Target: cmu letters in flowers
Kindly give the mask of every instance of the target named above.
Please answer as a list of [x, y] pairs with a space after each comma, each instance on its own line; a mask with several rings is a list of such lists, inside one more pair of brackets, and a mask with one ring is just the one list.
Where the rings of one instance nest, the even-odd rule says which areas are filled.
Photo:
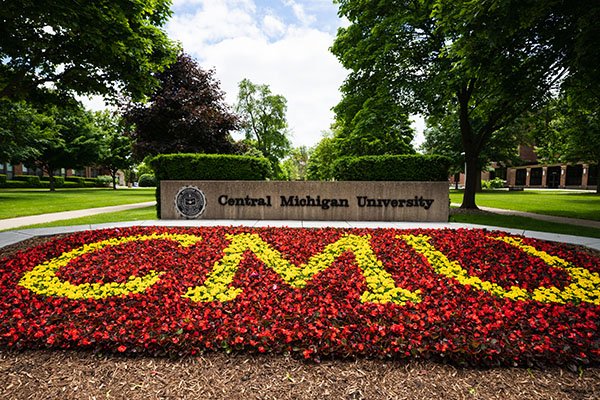
[[458, 362], [483, 365], [549, 363], [597, 364], [600, 360], [600, 257], [585, 250], [483, 230], [305, 229], [258, 228], [137, 228], [82, 232], [51, 241], [0, 261], [0, 341], [3, 346], [18, 348], [77, 348], [151, 354], [191, 354], [216, 349], [297, 354], [307, 358], [334, 356], [359, 356], [443, 358]]

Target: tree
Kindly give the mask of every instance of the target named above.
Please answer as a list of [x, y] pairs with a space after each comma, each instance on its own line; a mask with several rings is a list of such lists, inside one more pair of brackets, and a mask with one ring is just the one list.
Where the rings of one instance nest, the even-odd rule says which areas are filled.
[[188, 55], [181, 53], [176, 62], [158, 76], [160, 87], [150, 98], [148, 103], [136, 103], [124, 112], [126, 121], [134, 126], [130, 133], [133, 143], [134, 158], [141, 160], [147, 156], [168, 153], [232, 153], [234, 150], [230, 136], [230, 132], [238, 128], [238, 119], [229, 109], [224, 100], [224, 94], [221, 90], [212, 70], [207, 71], [200, 69], [195, 61]]
[[40, 113], [30, 105], [23, 101], [13, 101], [6, 99], [0, 99], [0, 163], [10, 162], [17, 163], [25, 159], [29, 159], [34, 158], [39, 155], [39, 150], [35, 143], [41, 140], [46, 140], [50, 138], [52, 133], [45, 129], [48, 125], [48, 117]]
[[102, 148], [98, 164], [107, 168], [110, 172], [113, 183], [113, 189], [117, 189], [116, 180], [118, 170], [126, 170], [132, 167], [133, 163], [131, 145], [131, 140], [126, 134], [124, 124], [121, 118], [107, 111], [94, 113], [94, 122], [102, 137]]
[[271, 163], [274, 176], [278, 175], [280, 171], [279, 162], [290, 152], [291, 144], [288, 138], [286, 117], [287, 101], [283, 95], [273, 95], [268, 85], [257, 85], [247, 79], [243, 79], [239, 84], [238, 101], [236, 105], [236, 112], [240, 115], [242, 122], [241, 126], [247, 140], [253, 143]]
[[333, 165], [335, 161], [339, 156], [337, 151], [337, 147], [334, 142], [333, 135], [334, 134], [325, 132], [322, 138], [319, 142], [310, 152], [310, 156], [307, 165], [307, 180], [323, 180], [325, 181], [334, 179]]
[[123, 93], [137, 99], [143, 98], [156, 84], [154, 73], [175, 59], [176, 45], [170, 41], [161, 27], [171, 14], [169, 0], [135, 1], [118, 0], [107, 2], [90, 1], [86, 2], [74, 2], [69, 0], [41, 1], [14, 0], [2, 2], [0, 10], [0, 98], [33, 101], [40, 92], [46, 92], [48, 88], [63, 93], [112, 95]]
[[100, 156], [101, 136], [94, 124], [92, 114], [84, 109], [82, 103], [72, 101], [60, 107], [52, 104], [41, 112], [46, 116], [43, 129], [50, 133], [35, 142], [38, 153], [23, 160], [25, 164], [33, 165], [39, 168], [49, 176], [51, 192], [55, 190], [55, 181], [54, 177], [55, 171], [61, 168], [79, 168], [97, 163]]
[[406, 109], [392, 97], [392, 93], [377, 76], [373, 75], [356, 81], [350, 77], [341, 88], [344, 98], [333, 108], [336, 115], [336, 133], [335, 140], [339, 153], [348, 156], [378, 155], [391, 154], [410, 154], [415, 152], [411, 144], [414, 134]]
[[292, 149], [289, 155], [283, 161], [280, 166], [282, 173], [281, 180], [307, 180], [307, 167], [310, 154], [310, 150], [303, 146]]
[[[438, 0], [417, 2], [392, 0], [365, 2], [354, 0], [339, 0], [340, 14], [348, 18], [351, 24], [339, 30], [332, 51], [351, 72], [347, 82], [363, 82], [376, 75], [383, 86], [389, 88], [392, 97], [413, 111], [439, 116], [454, 115], [461, 134], [462, 148], [466, 158], [467, 179], [462, 208], [476, 208], [475, 197], [478, 177], [480, 156], [494, 135], [527, 110], [534, 109], [542, 104], [551, 88], [565, 77], [563, 50], [559, 42], [553, 40], [553, 32], [564, 27], [564, 20], [540, 11], [538, 2], [503, 2]], [[515, 13], [516, 6], [521, 12]]]
[[[425, 153], [445, 155], [452, 160], [449, 172], [454, 175], [457, 182], [458, 174], [465, 171], [465, 154], [463, 150], [461, 132], [457, 122], [452, 113], [440, 119], [432, 116], [427, 121], [427, 127], [424, 133], [425, 140], [421, 148]], [[514, 165], [520, 162], [517, 151], [519, 145], [532, 142], [530, 135], [525, 129], [515, 129], [513, 124], [493, 132], [486, 145], [479, 154], [477, 165], [477, 191], [481, 190], [481, 171], [488, 167], [491, 162], [497, 162], [507, 165]]]

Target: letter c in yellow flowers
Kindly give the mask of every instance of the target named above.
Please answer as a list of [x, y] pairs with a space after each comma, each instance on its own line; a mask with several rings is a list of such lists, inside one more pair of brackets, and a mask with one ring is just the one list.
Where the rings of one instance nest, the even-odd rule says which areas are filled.
[[164, 273], [152, 270], [142, 277], [130, 276], [125, 283], [87, 283], [76, 285], [60, 279], [56, 274], [60, 268], [67, 266], [70, 262], [83, 255], [97, 251], [110, 246], [116, 246], [131, 242], [155, 240], [170, 240], [178, 242], [183, 247], [188, 247], [200, 241], [202, 237], [182, 234], [154, 234], [148, 235], [139, 235], [110, 239], [85, 245], [68, 252], [66, 252], [55, 258], [38, 265], [24, 275], [19, 282], [20, 286], [24, 287], [37, 294], [48, 296], [64, 297], [75, 300], [82, 299], [102, 299], [110, 297], [141, 293], [159, 281], [159, 277]]

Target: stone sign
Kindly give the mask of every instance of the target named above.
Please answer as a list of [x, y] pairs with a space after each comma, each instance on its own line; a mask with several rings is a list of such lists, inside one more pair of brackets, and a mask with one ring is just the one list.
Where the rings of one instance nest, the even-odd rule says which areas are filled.
[[267, 220], [398, 221], [436, 221], [447, 222], [449, 209], [448, 182], [361, 182], [275, 181], [160, 181], [161, 219], [256, 219]]

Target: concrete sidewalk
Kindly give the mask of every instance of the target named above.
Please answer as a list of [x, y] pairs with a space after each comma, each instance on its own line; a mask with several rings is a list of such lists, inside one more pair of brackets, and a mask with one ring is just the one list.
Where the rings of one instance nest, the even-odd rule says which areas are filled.
[[585, 246], [600, 251], [600, 239], [594, 238], [549, 233], [480, 225], [459, 223], [403, 222], [329, 221], [292, 221], [286, 220], [278, 221], [256, 220], [148, 220], [106, 224], [73, 226], [53, 228], [43, 228], [0, 232], [0, 248], [34, 237], [69, 233], [87, 230], [128, 227], [133, 226], [178, 226], [187, 227], [210, 226], [286, 227], [309, 228], [327, 227], [348, 228], [385, 228], [408, 229], [472, 229], [476, 228], [507, 232], [511, 234], [539, 239]]
[[57, 221], [78, 218], [98, 214], [129, 210], [138, 208], [149, 207], [155, 205], [156, 201], [149, 201], [151, 202], [138, 203], [122, 205], [102, 207], [53, 213], [37, 215], [21, 217], [5, 219], [0, 219], [0, 230], [14, 229], [19, 227], [37, 224]]

